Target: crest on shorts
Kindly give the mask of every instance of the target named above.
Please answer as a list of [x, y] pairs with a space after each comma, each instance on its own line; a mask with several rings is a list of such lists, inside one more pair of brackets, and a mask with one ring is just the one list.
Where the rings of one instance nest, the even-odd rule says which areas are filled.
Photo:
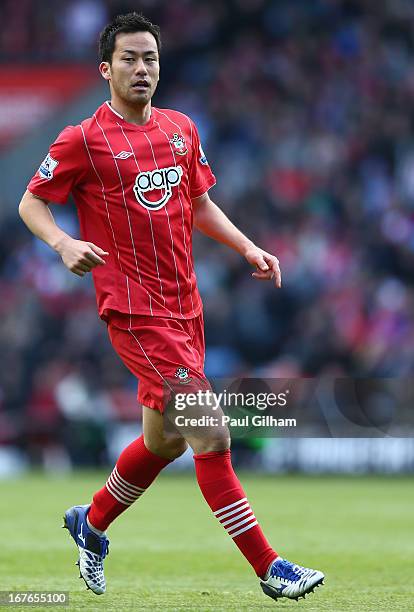
[[189, 375], [189, 368], [182, 366], [181, 366], [177, 368], [174, 376], [177, 378], [180, 384], [185, 384], [190, 383], [192, 379]]
[[175, 147], [175, 152], [179, 155], [183, 155], [187, 154], [187, 148], [185, 140], [183, 136], [178, 134], [179, 133], [174, 133], [172, 138], [171, 138], [169, 142]]

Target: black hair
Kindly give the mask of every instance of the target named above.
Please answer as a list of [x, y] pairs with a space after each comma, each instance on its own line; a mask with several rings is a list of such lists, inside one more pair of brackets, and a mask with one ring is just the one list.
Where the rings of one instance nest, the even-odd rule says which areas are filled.
[[116, 36], [120, 33], [149, 32], [154, 36], [157, 44], [158, 54], [161, 50], [161, 35], [159, 26], [154, 24], [141, 13], [132, 12], [130, 13], [117, 15], [102, 31], [99, 38], [99, 53], [100, 61], [111, 63], [115, 45]]

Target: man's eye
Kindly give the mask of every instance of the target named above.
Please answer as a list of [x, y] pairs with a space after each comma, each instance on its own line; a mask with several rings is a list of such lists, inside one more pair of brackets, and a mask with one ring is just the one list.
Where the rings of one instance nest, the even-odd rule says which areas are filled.
[[124, 61], [130, 62], [135, 60], [131, 57], [127, 57], [123, 59], [125, 60]]
[[153, 58], [150, 57], [145, 60], [148, 62], [156, 62], [156, 60], [157, 59]]

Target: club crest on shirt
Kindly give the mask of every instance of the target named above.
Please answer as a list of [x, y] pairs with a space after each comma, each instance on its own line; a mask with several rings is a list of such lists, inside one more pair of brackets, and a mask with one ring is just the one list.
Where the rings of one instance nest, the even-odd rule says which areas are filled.
[[187, 154], [187, 148], [185, 140], [183, 136], [178, 134], [179, 133], [174, 133], [172, 138], [171, 138], [169, 142], [175, 147], [175, 152], [179, 155], [183, 155]]
[[182, 366], [181, 366], [177, 368], [177, 369], [174, 376], [177, 378], [180, 384], [185, 384], [190, 383], [192, 379], [189, 375], [189, 368]]
[[[141, 172], [137, 175], [133, 189], [136, 198], [141, 205], [149, 210], [158, 210], [165, 206], [172, 194], [172, 188], [180, 183], [183, 172], [181, 165], [159, 168], [151, 171]], [[148, 200], [144, 194], [152, 191], [161, 191], [161, 197], [157, 200]]]
[[48, 154], [43, 161], [40, 166], [38, 172], [39, 176], [44, 179], [49, 180], [53, 179], [53, 173], [59, 162], [52, 158], [50, 154]]

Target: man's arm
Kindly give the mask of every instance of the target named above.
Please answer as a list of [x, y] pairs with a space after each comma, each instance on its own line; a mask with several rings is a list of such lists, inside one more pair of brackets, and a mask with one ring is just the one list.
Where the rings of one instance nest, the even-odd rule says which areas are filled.
[[228, 218], [224, 213], [210, 198], [207, 192], [200, 197], [193, 199], [194, 217], [194, 223], [195, 227], [208, 236], [232, 248], [245, 257], [249, 264], [256, 267], [256, 271], [251, 275], [258, 280], [268, 280], [275, 278], [276, 287], [281, 288], [281, 274], [277, 257], [259, 248], [240, 231]]
[[65, 266], [72, 272], [82, 277], [93, 268], [106, 263], [102, 257], [109, 254], [92, 243], [74, 239], [58, 227], [48, 206], [48, 202], [26, 191], [19, 205], [19, 214], [25, 224], [34, 235], [42, 240], [52, 248], [60, 255]]

